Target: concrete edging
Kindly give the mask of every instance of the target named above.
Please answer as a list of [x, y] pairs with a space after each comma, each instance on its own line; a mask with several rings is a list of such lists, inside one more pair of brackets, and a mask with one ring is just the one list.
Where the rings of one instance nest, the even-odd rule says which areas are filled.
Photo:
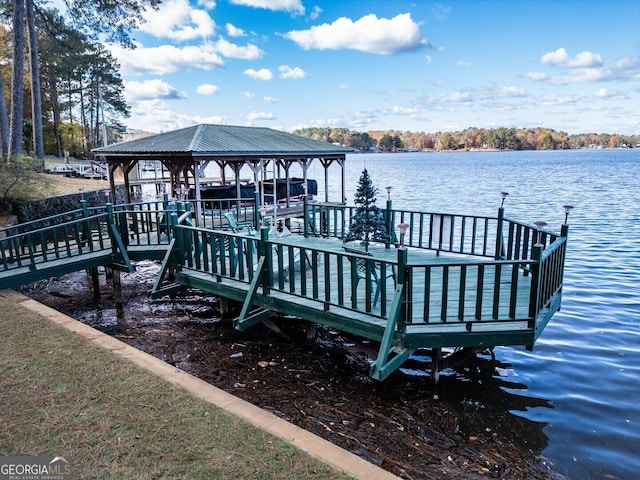
[[254, 405], [228, 393], [127, 344], [17, 292], [12, 290], [3, 290], [0, 295], [81, 336], [101, 347], [143, 368], [149, 372], [185, 389], [193, 395], [214, 405], [285, 441], [334, 468], [362, 480], [398, 480], [398, 477], [350, 452], [341, 448]]

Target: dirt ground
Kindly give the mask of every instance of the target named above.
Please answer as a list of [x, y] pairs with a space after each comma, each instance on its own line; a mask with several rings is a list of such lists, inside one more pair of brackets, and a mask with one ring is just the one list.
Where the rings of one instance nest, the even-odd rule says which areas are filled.
[[443, 372], [438, 385], [434, 386], [429, 377], [428, 352], [415, 356], [400, 370], [381, 383], [368, 377], [368, 368], [377, 345], [319, 326], [313, 338], [308, 338], [307, 324], [291, 317], [273, 317], [273, 329], [261, 324], [243, 332], [234, 330], [230, 319], [221, 319], [218, 299], [195, 292], [186, 292], [176, 297], [150, 301], [146, 297], [158, 268], [154, 262], [140, 262], [137, 273], [122, 275], [126, 303], [122, 309], [115, 309], [110, 282], [102, 272], [102, 297], [94, 301], [88, 276], [83, 272], [26, 286], [21, 291], [39, 301], [93, 326], [334, 443], [406, 479], [468, 479], [491, 478], [516, 479], [561, 479], [550, 462], [539, 456], [546, 443], [542, 424], [532, 422], [512, 413], [535, 405], [535, 399], [509, 392], [525, 387], [504, 382], [496, 372], [510, 366], [481, 354], [471, 363]]
[[76, 177], [67, 177], [63, 175], [55, 175], [42, 173], [41, 175], [46, 183], [47, 187], [46, 194], [51, 196], [56, 195], [78, 194], [81, 189], [86, 192], [96, 190], [102, 190], [110, 188], [108, 180], [92, 179], [87, 179]]

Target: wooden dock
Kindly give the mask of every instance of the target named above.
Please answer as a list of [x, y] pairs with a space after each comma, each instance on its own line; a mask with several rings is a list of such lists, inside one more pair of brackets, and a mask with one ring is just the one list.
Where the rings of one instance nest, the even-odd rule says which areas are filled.
[[[304, 227], [301, 235], [268, 227], [232, 232], [220, 211], [212, 212], [209, 224], [193, 215], [197, 206], [185, 203], [172, 204], [162, 201], [88, 209], [85, 204], [77, 211], [4, 230], [0, 236], [0, 289], [99, 265], [120, 269], [133, 270], [135, 261], [147, 258], [163, 259], [162, 268], [151, 293], [152, 299], [185, 288], [194, 288], [241, 302], [242, 308], [234, 326], [242, 331], [278, 312], [310, 322], [322, 324], [379, 342], [379, 354], [371, 368], [371, 376], [382, 381], [418, 349], [432, 349], [436, 377], [440, 352], [442, 347], [486, 349], [499, 345], [522, 345], [530, 349], [560, 304], [568, 226], [558, 235], [505, 218], [501, 208], [497, 217], [466, 216], [387, 209], [383, 214], [391, 227], [400, 221], [409, 227], [401, 245], [397, 241], [374, 245], [366, 253], [357, 245], [345, 245], [341, 240], [353, 208], [334, 204], [304, 204], [301, 216]], [[258, 213], [248, 205], [246, 215], [254, 219], [254, 226], [263, 225]]]

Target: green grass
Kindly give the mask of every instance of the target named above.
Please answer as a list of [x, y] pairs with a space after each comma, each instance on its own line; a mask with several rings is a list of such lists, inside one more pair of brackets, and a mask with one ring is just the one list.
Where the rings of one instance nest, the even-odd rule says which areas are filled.
[[271, 479], [290, 478], [303, 479], [349, 479], [292, 446], [122, 359], [26, 309], [0, 296], [0, 455], [59, 455], [71, 459], [75, 479]]

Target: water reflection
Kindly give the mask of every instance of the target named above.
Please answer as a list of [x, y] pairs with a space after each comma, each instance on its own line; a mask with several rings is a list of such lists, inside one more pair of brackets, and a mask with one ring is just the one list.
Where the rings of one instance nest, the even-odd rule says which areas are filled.
[[[419, 388], [428, 381], [428, 392], [432, 391], [445, 402], [463, 405], [466, 413], [463, 422], [475, 424], [479, 421], [484, 422], [492, 428], [509, 438], [520, 447], [541, 453], [547, 447], [548, 437], [544, 432], [547, 422], [534, 421], [517, 412], [527, 412], [537, 408], [553, 409], [553, 404], [548, 400], [530, 395], [526, 385], [503, 376], [512, 370], [512, 365], [483, 354], [477, 356], [468, 362], [442, 370], [438, 385], [430, 386], [430, 356], [418, 353], [409, 358], [401, 370], [410, 379], [397, 386], [403, 393], [404, 398], [411, 401], [426, 393]], [[424, 379], [416, 382], [416, 377]]]

